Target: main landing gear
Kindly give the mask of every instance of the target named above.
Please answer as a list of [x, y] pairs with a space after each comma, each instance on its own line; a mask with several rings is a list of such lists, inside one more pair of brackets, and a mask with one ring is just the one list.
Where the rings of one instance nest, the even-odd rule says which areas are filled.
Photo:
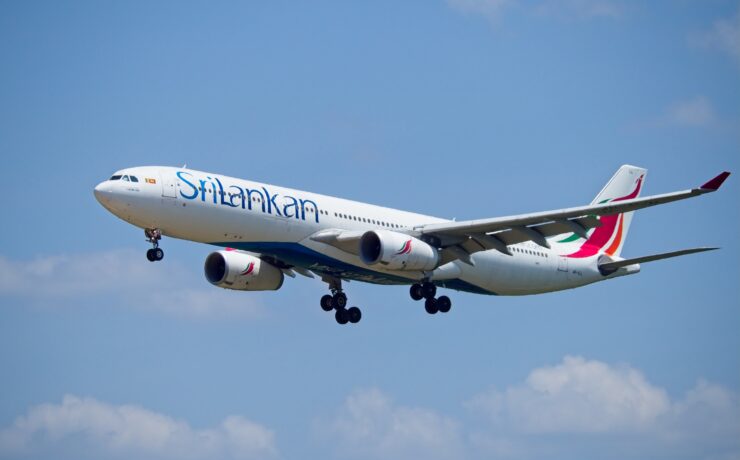
[[320, 303], [322, 309], [327, 312], [335, 310], [335, 318], [336, 322], [343, 325], [349, 323], [358, 323], [361, 319], [362, 315], [361, 311], [358, 307], [354, 306], [347, 308], [347, 296], [342, 290], [341, 283], [341, 279], [331, 277], [328, 281], [330, 290], [332, 294], [322, 296]]
[[146, 256], [150, 262], [161, 261], [164, 256], [164, 252], [159, 246], [159, 242], [162, 236], [160, 229], [145, 229], [145, 236], [147, 237], [147, 241], [151, 243], [153, 247], [147, 251]]
[[436, 291], [436, 287], [433, 283], [426, 281], [422, 283], [413, 284], [410, 289], [410, 295], [413, 300], [417, 301], [425, 298], [425, 310], [430, 314], [436, 314], [437, 312], [446, 313], [450, 311], [451, 307], [451, 300], [446, 296], [441, 296], [435, 299]]

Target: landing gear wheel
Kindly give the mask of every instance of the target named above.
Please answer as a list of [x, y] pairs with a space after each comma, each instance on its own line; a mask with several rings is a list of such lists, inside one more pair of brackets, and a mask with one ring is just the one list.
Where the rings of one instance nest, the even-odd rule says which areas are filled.
[[162, 236], [160, 229], [145, 229], [144, 231], [148, 242], [152, 244], [152, 248], [147, 251], [147, 259], [152, 262], [162, 260], [164, 256], [163, 250], [158, 247], [160, 241]]
[[358, 307], [354, 306], [355, 307], [352, 307], [347, 310], [349, 322], [353, 324], [354, 324], [358, 323], [361, 319], [362, 315], [361, 311]]
[[346, 307], [347, 303], [347, 295], [342, 292], [337, 292], [333, 297], [333, 307], [338, 310], [342, 310]]
[[414, 301], [418, 301], [424, 298], [423, 289], [421, 285], [419, 284], [413, 284], [410, 288], [410, 295], [411, 297]]
[[432, 299], [435, 297], [436, 293], [436, 287], [433, 283], [429, 282], [426, 282], [421, 285], [423, 297], [427, 299]]
[[343, 309], [337, 309], [335, 315], [335, 319], [337, 323], [342, 325], [346, 324], [349, 320], [349, 315], [348, 311], [342, 308]]
[[436, 305], [438, 309], [439, 312], [446, 313], [450, 311], [451, 307], [451, 301], [449, 297], [445, 296], [440, 296], [436, 301]]
[[321, 308], [325, 311], [330, 311], [334, 309], [333, 302], [333, 298], [332, 296], [327, 294], [327, 295], [322, 296], [320, 302]]
[[437, 300], [432, 297], [433, 298], [428, 298], [425, 302], [425, 309], [427, 313], [432, 314], [436, 314], [439, 310], [437, 303]]

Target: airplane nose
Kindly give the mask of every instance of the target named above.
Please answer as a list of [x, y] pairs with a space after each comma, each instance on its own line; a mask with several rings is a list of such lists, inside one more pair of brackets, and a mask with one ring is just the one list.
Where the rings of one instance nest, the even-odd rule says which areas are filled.
[[95, 197], [101, 204], [105, 204], [105, 202], [109, 200], [110, 194], [111, 194], [109, 186], [104, 182], [99, 183], [94, 189], [94, 193]]

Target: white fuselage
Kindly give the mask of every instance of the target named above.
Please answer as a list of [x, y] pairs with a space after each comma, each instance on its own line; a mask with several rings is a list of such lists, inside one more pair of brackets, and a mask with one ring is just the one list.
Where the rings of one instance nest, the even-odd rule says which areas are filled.
[[495, 250], [477, 252], [470, 255], [472, 264], [459, 260], [449, 262], [429, 273], [401, 270], [389, 270], [379, 265], [368, 266], [355, 254], [309, 238], [320, 231], [334, 229], [352, 231], [387, 230], [410, 234], [420, 225], [445, 222], [449, 220], [317, 194], [183, 168], [161, 167], [138, 167], [119, 171], [115, 175], [135, 177], [138, 181], [112, 180], [104, 181], [95, 188], [95, 196], [108, 210], [123, 220], [142, 228], [157, 228], [167, 236], [225, 247], [231, 247], [273, 258], [285, 264], [323, 274], [381, 284], [413, 284], [426, 277], [440, 286], [477, 293], [504, 295], [526, 295], [567, 289], [635, 272], [640, 268], [621, 269], [606, 277], [597, 270], [596, 256], [578, 259], [566, 258], [554, 250], [529, 242], [510, 246], [511, 256]]

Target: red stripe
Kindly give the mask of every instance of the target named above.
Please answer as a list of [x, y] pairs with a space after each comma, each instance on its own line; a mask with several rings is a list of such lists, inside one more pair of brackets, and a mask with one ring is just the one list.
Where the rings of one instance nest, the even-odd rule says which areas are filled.
[[604, 252], [612, 257], [620, 245], [622, 238], [622, 234], [624, 221], [623, 214], [619, 214], [619, 222], [618, 227], [617, 234], [614, 240], [608, 249]]
[[[608, 243], [615, 231], [618, 222], [621, 222], [619, 218], [623, 214], [613, 215], [600, 217], [601, 226], [597, 227], [593, 234], [589, 238], [577, 251], [566, 256], [572, 258], [583, 258], [592, 256], [598, 253], [601, 248]], [[638, 196], [642, 185], [643, 177], [641, 175], [633, 192], [628, 195], [612, 200], [612, 202], [622, 201], [632, 199]], [[617, 237], [621, 239], [621, 234]]]

